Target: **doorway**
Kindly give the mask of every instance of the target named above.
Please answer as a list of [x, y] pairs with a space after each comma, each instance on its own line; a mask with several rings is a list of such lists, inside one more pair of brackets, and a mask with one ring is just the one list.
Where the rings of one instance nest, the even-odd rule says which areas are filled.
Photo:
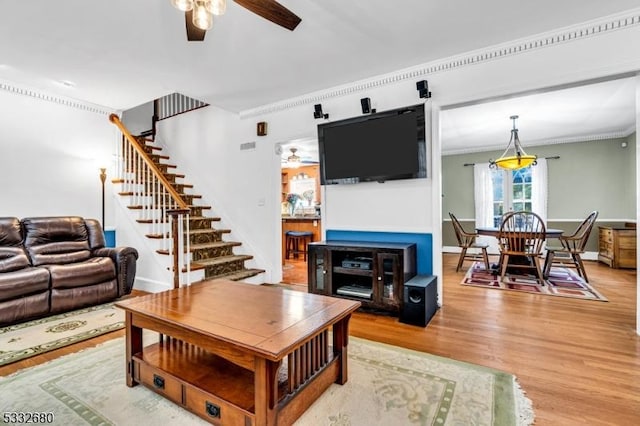
[[282, 231], [281, 235], [282, 257], [282, 283], [307, 285], [307, 263], [306, 246], [308, 242], [322, 240], [320, 179], [318, 159], [318, 149], [317, 138], [294, 140], [281, 144], [282, 149], [281, 160], [281, 213]]

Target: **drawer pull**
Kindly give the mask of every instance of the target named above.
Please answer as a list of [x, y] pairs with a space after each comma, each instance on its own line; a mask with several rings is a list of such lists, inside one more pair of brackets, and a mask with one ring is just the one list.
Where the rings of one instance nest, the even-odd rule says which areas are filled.
[[207, 414], [212, 417], [216, 418], [220, 418], [220, 407], [208, 401], [205, 401], [205, 409]]
[[153, 383], [154, 387], [161, 389], [164, 389], [165, 383], [165, 381], [162, 377], [155, 374], [153, 376]]

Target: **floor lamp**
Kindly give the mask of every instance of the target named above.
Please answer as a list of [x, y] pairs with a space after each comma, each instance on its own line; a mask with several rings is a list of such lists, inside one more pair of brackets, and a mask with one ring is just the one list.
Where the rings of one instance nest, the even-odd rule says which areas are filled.
[[105, 222], [105, 190], [106, 172], [106, 168], [100, 168], [100, 176], [102, 191], [102, 204], [101, 202], [102, 210], [102, 220], [101, 224], [104, 230]]

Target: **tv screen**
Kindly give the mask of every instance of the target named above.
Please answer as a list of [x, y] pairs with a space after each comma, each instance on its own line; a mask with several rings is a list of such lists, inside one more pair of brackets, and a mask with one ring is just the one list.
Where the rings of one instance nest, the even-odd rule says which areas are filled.
[[425, 107], [421, 104], [413, 106], [318, 125], [318, 134], [321, 184], [325, 185], [371, 181], [383, 182], [387, 180], [410, 179], [426, 177]]

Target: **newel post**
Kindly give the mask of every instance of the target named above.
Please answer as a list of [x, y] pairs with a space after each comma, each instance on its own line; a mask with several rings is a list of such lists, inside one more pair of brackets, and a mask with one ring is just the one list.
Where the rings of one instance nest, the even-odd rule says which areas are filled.
[[[173, 264], [173, 288], [180, 288], [180, 274], [182, 269], [181, 264], [184, 263], [185, 254], [184, 235], [182, 223], [184, 215], [188, 215], [191, 211], [188, 209], [176, 209], [172, 210], [167, 210], [167, 214], [171, 219], [172, 248]], [[191, 261], [187, 258], [187, 262]]]

